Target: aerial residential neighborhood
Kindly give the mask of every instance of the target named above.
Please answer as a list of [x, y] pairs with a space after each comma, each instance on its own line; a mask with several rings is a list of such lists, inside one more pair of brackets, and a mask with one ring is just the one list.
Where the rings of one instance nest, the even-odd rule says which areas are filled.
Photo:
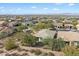
[[[0, 7], [3, 6], [4, 6], [4, 8], [0, 8], [1, 10], [8, 10], [8, 11], [2, 12], [0, 11], [1, 15], [0, 13], [0, 56], [79, 56], [79, 14], [76, 13], [74, 9], [76, 5], [78, 6], [79, 4], [74, 4], [73, 8], [72, 6], [68, 6], [68, 4], [63, 4], [63, 6], [70, 7], [68, 10], [70, 10], [68, 11], [64, 10], [66, 13], [62, 12], [60, 13], [59, 14], [59, 9], [57, 9], [54, 7], [59, 7], [55, 4], [14, 4], [16, 5], [12, 4], [0, 4]], [[49, 9], [53, 8], [55, 8], [52, 10], [54, 11], [52, 14], [52, 11], [47, 9], [46, 6], [49, 7], [50, 5], [54, 5], [54, 6], [49, 8]], [[7, 9], [11, 9], [9, 8], [14, 8], [14, 9], [10, 11]], [[17, 9], [15, 8], [20, 8], [20, 7], [23, 9], [15, 10]], [[74, 11], [71, 11], [71, 8], [72, 7]], [[32, 7], [33, 5], [39, 7]], [[70, 11], [73, 12], [75, 13], [69, 13]], [[41, 8], [44, 8], [44, 10], [42, 9], [41, 11]], [[65, 8], [60, 6], [62, 8], [60, 9]], [[17, 12], [12, 12], [14, 11], [16, 10], [16, 11]], [[51, 13], [49, 12], [47, 11], [51, 11]], [[27, 7], [29, 8], [24, 8]], [[38, 11], [39, 8], [39, 13]], [[57, 11], [58, 13], [56, 13]]]

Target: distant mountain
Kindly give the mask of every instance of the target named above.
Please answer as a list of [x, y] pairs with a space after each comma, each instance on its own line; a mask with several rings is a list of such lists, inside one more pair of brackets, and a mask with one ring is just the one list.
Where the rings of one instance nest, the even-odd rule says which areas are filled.
[[0, 14], [0, 16], [3, 15], [68, 15], [71, 16], [69, 15], [74, 16], [79, 16], [79, 13], [54, 13], [50, 14]]
[[79, 13], [61, 13], [59, 14], [66, 15], [79, 15]]

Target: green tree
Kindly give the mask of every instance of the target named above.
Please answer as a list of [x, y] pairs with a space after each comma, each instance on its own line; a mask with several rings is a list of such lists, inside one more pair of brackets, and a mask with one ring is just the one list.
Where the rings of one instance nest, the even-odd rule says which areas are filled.
[[54, 25], [52, 20], [48, 20], [47, 25], [48, 28], [54, 28]]
[[72, 21], [73, 27], [74, 28], [76, 29], [76, 25], [78, 24], [77, 20], [73, 19]]
[[38, 30], [47, 28], [46, 24], [44, 23], [40, 22], [36, 24], [33, 28], [33, 29], [38, 31]]
[[20, 21], [22, 21], [26, 18], [23, 16], [16, 16], [16, 19], [20, 19]]
[[50, 21], [41, 22], [37, 23], [33, 28], [33, 29], [39, 31], [37, 30], [43, 29], [54, 28], [53, 22], [49, 20]]
[[19, 31], [23, 31], [21, 30], [28, 28], [26, 26], [22, 25], [18, 26], [17, 26], [16, 30]]

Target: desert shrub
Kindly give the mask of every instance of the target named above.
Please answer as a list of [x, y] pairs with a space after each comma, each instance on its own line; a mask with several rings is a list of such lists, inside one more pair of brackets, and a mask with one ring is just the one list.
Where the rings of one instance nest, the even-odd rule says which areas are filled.
[[0, 32], [0, 38], [4, 38], [5, 37], [9, 35], [5, 32]]
[[30, 52], [33, 53], [37, 50], [34, 49], [31, 49]]
[[45, 45], [44, 44], [43, 49], [50, 49], [49, 45]]
[[29, 56], [29, 55], [26, 51], [24, 54], [23, 52], [21, 56]]
[[18, 47], [17, 49], [19, 52], [23, 51], [28, 52], [30, 50], [26, 49], [22, 49], [21, 47]]
[[48, 53], [43, 53], [42, 56], [48, 56]]
[[5, 56], [13, 56], [9, 53], [6, 53]]
[[36, 49], [35, 54], [35, 55], [39, 55], [42, 54], [42, 51], [38, 49]]
[[14, 34], [14, 30], [10, 29], [9, 31], [9, 29], [5, 31], [1, 31], [0, 34], [0, 39], [10, 36], [13, 34]]
[[17, 51], [21, 52], [22, 51], [24, 50], [19, 47], [17, 49]]
[[30, 34], [26, 34], [22, 40], [21, 41], [22, 45], [34, 46], [37, 40], [36, 37], [35, 37]]
[[38, 23], [32, 28], [37, 31], [38, 31], [38, 30], [47, 28], [46, 24], [41, 22]]
[[1, 49], [0, 50], [0, 54], [3, 53], [5, 52]]
[[59, 51], [61, 51], [64, 46], [65, 48], [65, 42], [61, 39], [63, 38], [58, 38], [60, 39], [54, 39], [53, 38], [52, 43], [51, 47], [52, 45], [52, 50]]
[[44, 40], [42, 41], [44, 45], [44, 49], [51, 49], [52, 41], [54, 39], [50, 38], [44, 38], [46, 39], [42, 39]]
[[[51, 49], [55, 51], [59, 51], [65, 46], [65, 42], [60, 38], [58, 39], [47, 38], [43, 40], [43, 43], [49, 47]], [[46, 47], [45, 46], [45, 48], [46, 48]]]
[[46, 21], [42, 22], [43, 21], [38, 22], [34, 27], [33, 25], [33, 29], [37, 31], [41, 29], [53, 28], [54, 28], [53, 22], [49, 20], [50, 21]]
[[17, 47], [16, 43], [15, 45], [15, 40], [11, 39], [7, 39], [4, 43], [4, 45], [5, 49], [9, 50]]
[[55, 55], [51, 52], [45, 52], [41, 55], [44, 56], [53, 56]]
[[48, 56], [54, 56], [54, 55], [51, 51], [50, 53], [49, 51]]
[[61, 50], [66, 54], [64, 55], [71, 56], [79, 56], [79, 51], [76, 47], [72, 46], [64, 46], [66, 47]]
[[14, 56], [20, 56], [20, 54], [16, 52], [17, 53], [12, 53], [9, 55]]
[[28, 28], [27, 27], [23, 25], [19, 25], [21, 26], [17, 26], [16, 30], [20, 32], [21, 31], [24, 29]]
[[49, 45], [52, 40], [52, 38], [48, 38], [48, 37], [44, 39], [43, 40], [44, 45]]

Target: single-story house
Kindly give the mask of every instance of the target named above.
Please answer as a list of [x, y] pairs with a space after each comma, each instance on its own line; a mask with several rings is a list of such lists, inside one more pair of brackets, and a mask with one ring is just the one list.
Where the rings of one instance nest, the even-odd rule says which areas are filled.
[[64, 25], [66, 31], [67, 30], [72, 30], [73, 28], [73, 24], [69, 24], [71, 23], [67, 24]]
[[0, 21], [0, 26], [6, 26], [7, 22], [5, 21]]
[[72, 45], [79, 45], [79, 33], [78, 32], [66, 31], [58, 31], [57, 38], [63, 38], [66, 43], [71, 46]]
[[38, 33], [33, 34], [34, 36], [39, 38], [39, 41], [41, 41], [46, 38], [54, 38], [56, 33], [57, 33], [57, 38], [62, 38], [66, 44], [72, 46], [72, 45], [75, 46], [79, 45], [79, 32], [66, 31], [56, 31], [58, 32], [47, 29], [43, 29], [37, 32]]
[[[56, 29], [58, 29], [58, 30], [70, 30], [73, 29], [73, 25], [71, 23], [64, 23], [64, 25], [63, 25], [63, 23], [54, 23], [54, 25], [56, 27]], [[63, 27], [64, 26], [64, 27]]]
[[32, 21], [28, 21], [26, 22], [22, 22], [22, 25], [27, 26], [31, 25], [29, 24], [33, 25], [33, 22]]
[[79, 32], [79, 24], [77, 24], [76, 27]]
[[64, 22], [67, 23], [71, 23], [73, 22], [69, 19], [64, 19]]
[[14, 29], [6, 27], [4, 29], [0, 31], [0, 39], [11, 35], [14, 33]]
[[33, 34], [34, 36], [39, 38], [39, 41], [42, 41], [42, 39], [50, 38], [54, 38], [54, 37], [56, 33], [56, 31], [54, 31], [47, 29], [43, 29], [37, 32], [38, 33]]
[[18, 23], [17, 21], [13, 21], [13, 22], [8, 23], [8, 27], [13, 27], [19, 24]]
[[72, 28], [73, 26], [73, 24], [72, 24], [68, 23], [70, 24], [65, 24], [65, 27], [68, 28]]
[[62, 27], [62, 23], [54, 23], [54, 26], [58, 28], [61, 28]]
[[13, 32], [14, 34], [14, 29], [12, 28], [6, 27], [0, 32], [4, 32], [8, 35], [12, 34]]
[[4, 29], [4, 27], [0, 27], [0, 31]]

